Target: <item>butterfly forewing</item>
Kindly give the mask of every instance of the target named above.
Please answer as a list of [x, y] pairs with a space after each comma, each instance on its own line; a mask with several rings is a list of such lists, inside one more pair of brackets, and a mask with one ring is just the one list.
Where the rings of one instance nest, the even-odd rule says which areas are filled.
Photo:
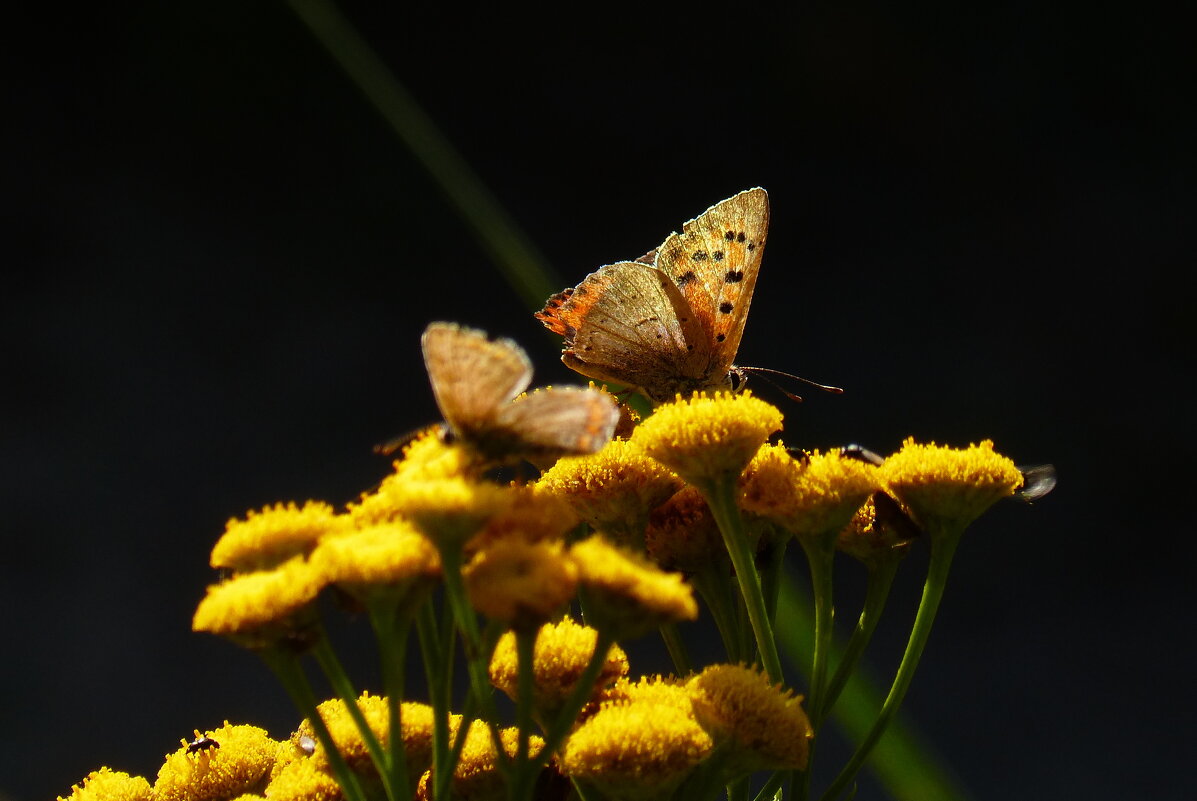
[[447, 323], [431, 323], [422, 336], [422, 348], [426, 367], [437, 405], [446, 421], [456, 434], [467, 436], [485, 427], [493, 421], [498, 408], [522, 392], [531, 382], [532, 366], [525, 352], [516, 344], [508, 340], [490, 341], [483, 332]]
[[656, 266], [668, 275], [681, 290], [704, 332], [704, 339], [710, 350], [709, 369], [713, 377], [721, 379], [732, 367], [742, 336], [763, 253], [769, 221], [768, 196], [764, 189], [754, 188], [742, 192], [713, 206], [701, 215], [685, 224], [681, 233], [671, 234], [657, 250]]

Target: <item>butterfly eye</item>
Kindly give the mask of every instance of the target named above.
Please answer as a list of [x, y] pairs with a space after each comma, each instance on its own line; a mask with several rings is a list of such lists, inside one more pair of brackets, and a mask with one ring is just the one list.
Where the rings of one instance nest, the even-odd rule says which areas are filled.
[[746, 372], [737, 367], [733, 367], [729, 372], [727, 376], [732, 393], [739, 393], [746, 385], [748, 380], [748, 376]]

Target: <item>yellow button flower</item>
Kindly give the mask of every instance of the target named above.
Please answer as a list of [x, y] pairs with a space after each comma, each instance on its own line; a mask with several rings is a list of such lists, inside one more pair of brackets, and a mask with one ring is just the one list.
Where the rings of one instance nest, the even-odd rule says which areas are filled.
[[688, 681], [686, 687], [692, 701], [695, 717], [718, 745], [724, 747], [724, 768], [732, 778], [759, 770], [804, 770], [809, 756], [809, 742], [813, 736], [811, 725], [801, 706], [802, 698], [771, 683], [762, 672], [740, 665], [711, 665]]
[[578, 578], [578, 568], [561, 542], [525, 542], [517, 537], [493, 542], [488, 547], [478, 552], [462, 573], [472, 605], [486, 616], [520, 630], [531, 630], [541, 625], [559, 611], [574, 596]]
[[323, 585], [322, 574], [300, 555], [272, 570], [241, 574], [208, 588], [206, 597], [199, 604], [193, 618], [192, 629], [226, 636], [248, 647], [271, 645], [283, 639], [303, 640], [311, 622], [307, 614]]
[[721, 563], [727, 564], [726, 570], [730, 570], [730, 562], [723, 538], [705, 499], [697, 489], [688, 485], [652, 512], [645, 537], [647, 553], [652, 560], [664, 569], [693, 574]]
[[151, 801], [152, 796], [151, 786], [145, 778], [103, 767], [90, 773], [78, 784], [72, 786], [70, 795], [66, 797], [59, 796], [57, 801]]
[[914, 520], [934, 537], [958, 534], [999, 499], [1012, 496], [1023, 483], [1023, 477], [1010, 459], [995, 452], [992, 441], [986, 440], [964, 449], [917, 443], [909, 437], [898, 452], [887, 459], [879, 470], [888, 489], [906, 508]]
[[154, 798], [158, 801], [205, 801], [216, 798], [231, 798], [244, 793], [258, 793], [264, 789], [278, 749], [278, 742], [271, 739], [263, 729], [247, 725], [231, 725], [226, 722], [224, 726], [204, 734], [202, 739], [218, 744], [198, 750], [191, 744], [184, 742], [181, 748], [168, 756], [160, 769], [154, 787]]
[[642, 446], [647, 454], [676, 473], [689, 483], [705, 491], [716, 484], [737, 478], [770, 435], [782, 428], [782, 414], [778, 409], [745, 391], [737, 394], [719, 392], [711, 396], [697, 392], [688, 400], [680, 400], [658, 406], [653, 415], [638, 426], [631, 441]]
[[431, 542], [407, 522], [396, 520], [324, 538], [311, 555], [310, 562], [326, 583], [335, 584], [353, 596], [363, 600], [373, 597], [402, 595], [430, 587], [440, 574], [441, 566], [439, 554]]
[[311, 759], [301, 759], [289, 763], [272, 778], [265, 791], [270, 801], [344, 801], [345, 797], [336, 779], [329, 771], [326, 765], [322, 765]]
[[697, 619], [698, 609], [692, 591], [680, 574], [664, 572], [640, 556], [612, 545], [596, 535], [573, 545], [571, 552], [579, 568], [579, 581], [588, 601], [587, 612], [595, 627], [618, 640], [642, 635], [668, 622]]
[[[534, 708], [540, 721], [554, 721], [592, 658], [599, 634], [595, 629], [580, 624], [566, 616], [559, 622], [542, 625], [535, 639], [533, 662], [534, 686]], [[514, 633], [508, 632], [500, 638], [491, 660], [489, 671], [491, 683], [514, 700], [518, 700], [518, 660]], [[626, 654], [617, 646], [612, 646], [607, 653], [602, 670], [595, 682], [596, 697], [610, 683], [627, 673], [629, 666]]]
[[833, 536], [845, 526], [871, 493], [880, 487], [881, 480], [875, 466], [844, 456], [837, 449], [824, 454], [817, 451], [802, 459], [792, 458], [783, 445], [766, 445], [756, 454], [740, 482], [740, 504], [743, 509], [772, 520], [788, 532], [808, 541]]
[[565, 743], [560, 761], [561, 770], [568, 776], [600, 787], [603, 797], [625, 801], [646, 801], [668, 797], [689, 774], [712, 753], [714, 745], [712, 739], [687, 710], [672, 703], [634, 702], [606, 704], [577, 728]]
[[297, 555], [310, 553], [320, 538], [328, 534], [346, 528], [349, 519], [337, 515], [331, 506], [324, 502], [308, 501], [301, 508], [292, 502], [285, 505], [280, 503], [257, 512], [251, 511], [244, 520], [232, 519], [228, 521], [224, 535], [218, 540], [211, 554], [211, 567], [247, 572], [273, 568]]
[[556, 495], [570, 504], [581, 519], [619, 544], [642, 550], [644, 533], [651, 510], [667, 499], [682, 486], [680, 479], [657, 462], [649, 458], [641, 447], [631, 441], [613, 440], [598, 452], [587, 456], [563, 458], [541, 476], [536, 486], [540, 491]]
[[[365, 742], [345, 703], [340, 699], [331, 699], [318, 704], [317, 711], [327, 727], [335, 745], [351, 769], [359, 774], [374, 775], [374, 767]], [[400, 710], [401, 728], [408, 767], [414, 774], [426, 770], [432, 759], [432, 708], [425, 704], [412, 702], [401, 702]], [[384, 750], [389, 746], [389, 701], [387, 697], [364, 692], [355, 700], [368, 726]], [[311, 760], [328, 772], [328, 757], [323, 748], [317, 745]], [[315, 737], [310, 721], [305, 720], [299, 727], [298, 735]]]

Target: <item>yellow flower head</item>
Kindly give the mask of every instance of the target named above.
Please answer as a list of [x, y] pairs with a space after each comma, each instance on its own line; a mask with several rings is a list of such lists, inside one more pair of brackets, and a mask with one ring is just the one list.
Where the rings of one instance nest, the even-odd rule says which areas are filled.
[[[247, 725], [232, 725], [226, 722], [222, 727], [198, 736], [195, 744], [184, 741], [181, 748], [167, 756], [154, 784], [154, 798], [158, 801], [204, 801], [217, 798], [232, 798], [243, 793], [260, 793], [266, 785], [278, 748], [278, 743], [270, 738], [264, 729]], [[207, 743], [207, 747], [195, 748], [200, 741]]]
[[270, 801], [343, 801], [344, 795], [336, 779], [326, 765], [319, 764], [314, 759], [298, 759], [287, 764], [273, 776], [265, 791]]
[[529, 542], [561, 539], [578, 524], [579, 518], [568, 503], [562, 498], [535, 485], [513, 485], [508, 490], [511, 497], [510, 505], [488, 520], [482, 531], [470, 542], [469, 547], [473, 549], [488, 547], [489, 542], [517, 537]]
[[462, 573], [472, 605], [486, 616], [520, 630], [531, 630], [541, 625], [559, 611], [574, 595], [577, 585], [578, 569], [560, 541], [531, 543], [516, 538], [493, 542], [489, 547], [478, 552]]
[[323, 585], [320, 572], [300, 555], [272, 570], [237, 575], [219, 584], [209, 586], [206, 597], [199, 604], [193, 618], [193, 629], [226, 636], [248, 647], [266, 646], [284, 640], [299, 642], [305, 641], [310, 633], [311, 607]]
[[[499, 769], [498, 755], [490, 732], [486, 724], [479, 720], [474, 720], [467, 731], [465, 741], [450, 784], [450, 797], [462, 801], [507, 801], [507, 785]], [[518, 748], [519, 732], [514, 727], [500, 730], [499, 735], [503, 749], [508, 757], [515, 757]], [[417, 798], [429, 799], [433, 777], [430, 770], [421, 777]], [[529, 755], [535, 757], [544, 746], [543, 739], [532, 734], [529, 738]]]
[[691, 698], [696, 718], [717, 744], [726, 748], [727, 763], [723, 767], [733, 777], [761, 770], [805, 770], [809, 754], [809, 742], [813, 735], [811, 725], [801, 706], [801, 697], [774, 684], [760, 671], [740, 665], [711, 665], [689, 680], [686, 686]]
[[872, 492], [880, 487], [880, 479], [875, 466], [843, 455], [836, 449], [822, 455], [818, 450], [801, 460], [791, 457], [783, 445], [767, 445], [755, 456], [741, 480], [740, 504], [743, 509], [769, 519], [806, 542], [818, 542], [835, 536], [848, 522]]
[[447, 549], [460, 549], [493, 518], [509, 510], [516, 497], [511, 489], [498, 486], [492, 483], [461, 478], [449, 478], [433, 480], [407, 480], [390, 485], [388, 492], [396, 513], [412, 522], [419, 531], [431, 540], [442, 553]]
[[418, 596], [439, 577], [441, 568], [440, 556], [431, 542], [405, 521], [396, 521], [378, 524], [323, 539], [311, 555], [310, 562], [326, 583], [335, 584], [353, 596], [364, 601], [374, 596], [401, 597]]
[[645, 537], [647, 552], [651, 559], [664, 569], [693, 574], [717, 564], [730, 564], [723, 538], [702, 494], [696, 488], [687, 486], [675, 494], [665, 503], [653, 511]]
[[273, 568], [297, 555], [310, 553], [320, 538], [346, 526], [346, 519], [336, 514], [331, 506], [323, 502], [309, 501], [299, 508], [294, 502], [285, 505], [280, 503], [257, 512], [250, 511], [244, 520], [230, 519], [226, 526], [226, 531], [213, 548], [210, 560], [212, 567], [232, 569], [238, 572], [248, 572]]
[[672, 706], [690, 715], [692, 711], [692, 700], [685, 681], [672, 676], [664, 677], [658, 676], [642, 676], [634, 681], [623, 678], [619, 679], [610, 689], [603, 693], [602, 700], [603, 706], [618, 703], [643, 703], [662, 704]]
[[563, 458], [541, 476], [536, 485], [540, 491], [558, 496], [571, 505], [580, 518], [618, 543], [639, 549], [643, 547], [644, 530], [651, 510], [668, 498], [681, 487], [681, 480], [645, 454], [642, 448], [630, 441], [613, 440], [593, 455]]
[[649, 799], [668, 798], [673, 791], [713, 750], [713, 741], [688, 710], [670, 703], [656, 703], [648, 700], [605, 705], [572, 732], [563, 749], [559, 765], [565, 774], [600, 788], [604, 797], [626, 801], [645, 801]]
[[901, 509], [897, 502], [883, 491], [877, 490], [857, 512], [847, 526], [839, 533], [836, 544], [838, 549], [867, 564], [879, 563], [904, 557], [913, 541], [920, 533], [919, 529]]
[[59, 796], [57, 801], [151, 801], [152, 795], [151, 787], [145, 778], [103, 767], [90, 773], [78, 784], [72, 786], [70, 795], [66, 797]]
[[782, 414], [778, 409], [745, 391], [737, 394], [719, 392], [711, 396], [697, 392], [688, 400], [680, 399], [657, 407], [653, 415], [638, 426], [631, 441], [640, 444], [649, 455], [675, 472], [687, 482], [705, 491], [714, 485], [737, 478], [770, 435], [782, 428]]
[[[318, 704], [317, 710], [328, 729], [334, 743], [351, 769], [360, 774], [369, 776], [374, 774], [374, 768], [367, 747], [355, 722], [342, 699], [331, 699]], [[407, 761], [410, 770], [417, 772], [425, 770], [431, 762], [432, 750], [432, 709], [426, 703], [402, 702], [400, 707], [401, 729]], [[389, 701], [387, 697], [363, 692], [355, 701], [368, 726], [385, 750], [389, 741]], [[324, 770], [328, 770], [328, 757], [323, 748], [317, 744], [311, 760]], [[315, 737], [310, 721], [304, 720], [296, 734], [302, 736]]]
[[612, 545], [596, 535], [573, 545], [570, 551], [579, 567], [579, 582], [588, 600], [587, 612], [597, 629], [607, 632], [617, 640], [643, 635], [667, 622], [697, 619], [698, 610], [692, 591], [680, 574], [664, 572], [642, 557]]
[[[539, 721], [553, 721], [571, 694], [594, 652], [597, 642], [598, 632], [565, 616], [559, 623], [544, 624], [538, 632], [535, 640], [533, 662], [534, 684], [534, 708]], [[518, 685], [519, 667], [514, 633], [508, 632], [500, 638], [491, 660], [489, 670], [491, 683], [514, 700], [518, 700]], [[626, 653], [614, 644], [608, 651], [594, 688], [596, 695], [616, 679], [626, 674], [629, 667]]]
[[909, 437], [898, 452], [887, 459], [880, 469], [887, 488], [907, 510], [915, 521], [933, 537], [957, 535], [999, 499], [1011, 496], [1023, 483], [1023, 477], [1010, 459], [994, 452], [992, 441], [986, 440], [965, 449], [917, 443]]
[[469, 478], [474, 479], [479, 477], [468, 452], [461, 448], [447, 445], [441, 440], [440, 427], [436, 426], [423, 432], [404, 447], [403, 458], [394, 462], [394, 472], [384, 478], [374, 491], [363, 494], [359, 502], [349, 505], [349, 514], [357, 525], [363, 527], [374, 523], [390, 521], [401, 515], [395, 496], [404, 483], [411, 481], [419, 482]]

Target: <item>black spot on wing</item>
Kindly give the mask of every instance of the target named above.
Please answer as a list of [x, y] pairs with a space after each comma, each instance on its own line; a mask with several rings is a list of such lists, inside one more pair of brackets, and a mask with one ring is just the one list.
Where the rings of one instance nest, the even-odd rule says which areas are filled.
[[709, 254], [705, 251], [700, 250], [694, 252], [691, 257], [693, 261], [697, 262], [701, 262], [707, 260]]
[[683, 287], [696, 279], [696, 274], [692, 271], [688, 271], [676, 277], [676, 282], [679, 287]]
[[734, 307], [732, 303], [728, 302], [723, 302], [719, 307], [719, 311], [724, 314], [730, 314], [733, 310]]
[[713, 251], [711, 255], [712, 260], [717, 262], [723, 260], [725, 256], [724, 251]]
[[743, 271], [735, 270], [731, 270], [726, 273], [724, 279], [726, 283], [738, 283], [742, 281], [744, 275]]

